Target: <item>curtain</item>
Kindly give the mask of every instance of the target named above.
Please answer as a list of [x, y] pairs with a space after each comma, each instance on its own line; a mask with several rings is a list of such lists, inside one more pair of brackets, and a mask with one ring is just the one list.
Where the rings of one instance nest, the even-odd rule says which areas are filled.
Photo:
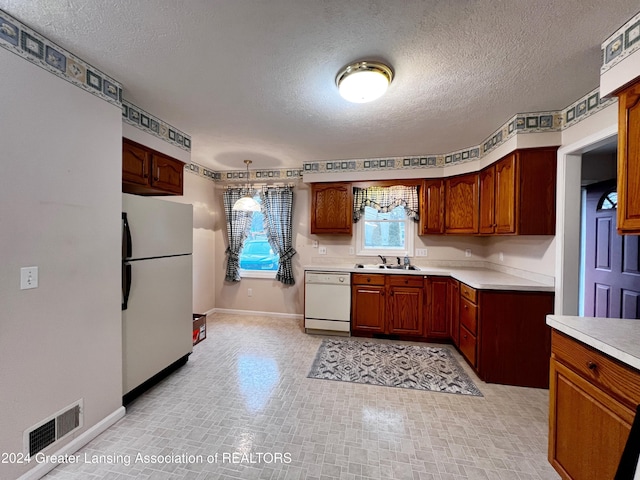
[[403, 206], [407, 216], [415, 221], [419, 221], [419, 211], [418, 186], [392, 186], [390, 187], [384, 187], [354, 188], [353, 223], [358, 222], [364, 213], [365, 207], [369, 206], [380, 212], [386, 213], [399, 206]]
[[272, 247], [279, 255], [279, 268], [275, 279], [287, 285], [293, 285], [295, 281], [293, 276], [292, 259], [296, 252], [292, 245], [292, 221], [293, 187], [264, 187], [262, 193], [262, 212], [264, 216], [264, 224], [269, 242]]
[[[239, 255], [251, 224], [252, 216], [252, 212], [238, 211], [231, 210], [233, 206], [238, 199], [247, 194], [248, 190], [245, 188], [231, 188], [224, 191], [223, 200], [227, 224], [227, 228], [228, 246], [226, 250], [227, 260], [227, 264], [225, 280], [232, 282], [237, 282], [241, 280], [239, 269]], [[254, 192], [248, 192], [253, 195]]]

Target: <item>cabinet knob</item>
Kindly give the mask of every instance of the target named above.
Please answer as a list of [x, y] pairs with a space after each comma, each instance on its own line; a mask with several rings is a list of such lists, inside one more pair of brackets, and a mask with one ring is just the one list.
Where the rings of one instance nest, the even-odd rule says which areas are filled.
[[468, 305], [465, 304], [464, 306], [465, 310], [468, 310]]
[[463, 338], [466, 339], [468, 338], [468, 335], [466, 334], [465, 333]]
[[155, 182], [159, 181], [159, 178], [158, 177], [154, 177], [154, 181], [157, 181]]
[[394, 294], [394, 293], [392, 290], [390, 293], [390, 296], [393, 296]]
[[408, 280], [405, 280], [404, 283], [407, 284], [408, 284]]
[[587, 363], [587, 367], [591, 370], [595, 370], [597, 368], [597, 364], [596, 363], [592, 361], [588, 361]]
[[370, 282], [372, 280], [369, 278], [367, 278], [367, 282]]

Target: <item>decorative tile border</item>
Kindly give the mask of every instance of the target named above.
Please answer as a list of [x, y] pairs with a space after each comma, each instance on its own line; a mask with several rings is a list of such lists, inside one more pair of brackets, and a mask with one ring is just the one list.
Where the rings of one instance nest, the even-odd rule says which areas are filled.
[[122, 117], [123, 121], [184, 150], [191, 152], [191, 137], [167, 123], [128, 101], [124, 99], [122, 101]]
[[303, 162], [303, 174], [330, 173], [338, 173], [346, 171], [399, 170], [433, 168], [465, 163], [474, 160], [478, 160], [494, 149], [517, 135], [535, 133], [558, 132], [572, 126], [617, 101], [616, 97], [600, 99], [598, 87], [563, 110], [553, 111], [522, 113], [516, 114], [484, 140], [482, 144], [454, 152], [443, 154], [403, 157], [379, 158], [318, 162]]
[[638, 13], [602, 43], [601, 47], [602, 55], [602, 64], [600, 72], [602, 74], [631, 54], [640, 48], [640, 13]]
[[194, 162], [190, 162], [185, 164], [184, 169], [185, 171], [193, 174], [207, 179], [214, 182], [221, 179], [221, 174], [213, 171]]
[[100, 98], [119, 107], [122, 101], [122, 85], [115, 80], [39, 34], [4, 11], [0, 9], [0, 46], [20, 56], [30, 62]]
[[249, 181], [271, 181], [275, 180], [284, 181], [293, 181], [302, 178], [302, 169], [278, 169], [266, 170], [260, 169], [258, 170], [250, 170], [248, 178], [246, 170], [215, 172], [216, 180], [227, 182], [232, 182], [245, 183]]

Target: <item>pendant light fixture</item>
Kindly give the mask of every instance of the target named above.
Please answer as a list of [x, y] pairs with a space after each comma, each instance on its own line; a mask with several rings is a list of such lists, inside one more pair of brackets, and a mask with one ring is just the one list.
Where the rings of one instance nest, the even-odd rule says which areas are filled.
[[382, 63], [370, 61], [360, 61], [355, 63], [348, 65], [339, 72], [336, 78], [336, 83], [342, 97], [348, 101], [355, 103], [364, 103], [372, 101], [382, 96], [386, 91], [393, 78], [393, 72], [390, 67]]
[[[236, 201], [233, 206], [231, 210], [240, 211], [255, 212], [261, 210], [260, 204], [255, 200], [251, 194], [252, 189], [250, 181], [247, 190], [247, 194]], [[244, 160], [245, 165], [246, 164], [247, 178], [249, 181], [249, 165], [253, 162], [250, 160]]]

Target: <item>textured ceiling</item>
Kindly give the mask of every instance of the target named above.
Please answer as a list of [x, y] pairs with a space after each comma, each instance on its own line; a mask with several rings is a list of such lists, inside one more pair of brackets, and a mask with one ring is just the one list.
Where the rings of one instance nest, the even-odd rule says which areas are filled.
[[[192, 160], [216, 170], [243, 169], [242, 159], [253, 159], [255, 168], [300, 167], [303, 161], [437, 154], [477, 145], [515, 113], [561, 109], [599, 85], [600, 44], [640, 9], [637, 0], [517, 0], [506, 2], [491, 0], [268, 0], [139, 0], [106, 0], [98, 2], [67, 0], [0, 0], [0, 7], [56, 43], [124, 83], [124, 98], [192, 135]], [[343, 65], [360, 59], [384, 59], [395, 69], [395, 79], [384, 97], [371, 104], [350, 104], [340, 97], [333, 81]]]

